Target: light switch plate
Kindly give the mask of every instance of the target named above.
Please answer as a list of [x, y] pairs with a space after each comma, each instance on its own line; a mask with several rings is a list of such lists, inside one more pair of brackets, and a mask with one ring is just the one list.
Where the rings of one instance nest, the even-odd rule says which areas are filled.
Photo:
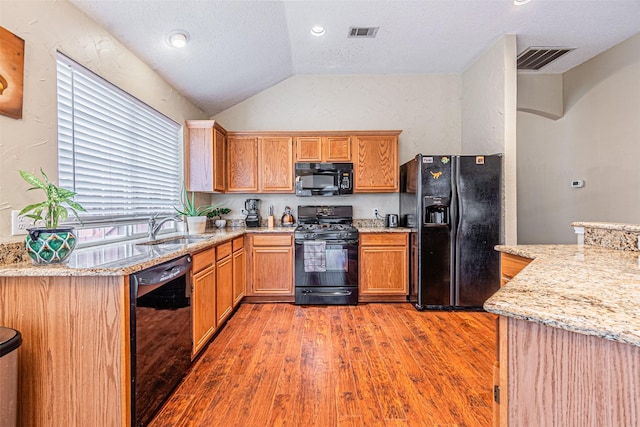
[[27, 228], [33, 226], [33, 220], [25, 216], [18, 215], [20, 211], [16, 210], [11, 210], [11, 229], [12, 235], [24, 235], [28, 234]]

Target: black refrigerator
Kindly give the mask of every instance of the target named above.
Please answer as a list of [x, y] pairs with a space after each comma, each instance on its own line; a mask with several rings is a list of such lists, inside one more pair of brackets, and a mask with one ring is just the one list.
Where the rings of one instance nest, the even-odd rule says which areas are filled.
[[400, 167], [400, 225], [411, 228], [410, 239], [410, 292], [409, 299], [417, 309], [472, 309], [482, 307], [484, 301], [500, 288], [500, 257], [494, 246], [501, 243], [502, 203], [502, 154], [479, 156], [425, 155], [420, 154]]

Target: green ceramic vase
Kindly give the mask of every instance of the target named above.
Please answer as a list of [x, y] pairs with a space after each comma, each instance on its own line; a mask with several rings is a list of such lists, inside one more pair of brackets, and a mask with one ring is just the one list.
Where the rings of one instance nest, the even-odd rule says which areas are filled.
[[72, 252], [76, 245], [76, 237], [74, 228], [59, 228], [55, 229], [37, 228], [31, 228], [25, 240], [25, 246], [28, 253], [35, 264], [48, 264], [64, 262]]

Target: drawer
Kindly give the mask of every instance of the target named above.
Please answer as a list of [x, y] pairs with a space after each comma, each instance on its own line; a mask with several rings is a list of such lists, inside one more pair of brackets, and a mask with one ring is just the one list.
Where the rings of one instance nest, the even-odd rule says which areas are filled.
[[293, 236], [289, 234], [287, 235], [268, 235], [252, 235], [252, 242], [253, 246], [292, 246]]
[[244, 247], [244, 237], [240, 237], [233, 239], [232, 246], [233, 252], [234, 252]]
[[192, 272], [196, 273], [202, 270], [211, 265], [215, 262], [215, 248], [212, 248], [199, 252], [193, 255], [192, 262]]
[[232, 254], [232, 242], [230, 241], [225, 243], [221, 244], [216, 247], [216, 260], [220, 260]]
[[403, 246], [408, 244], [408, 233], [359, 233], [360, 246], [365, 246], [374, 245], [379, 246]]
[[519, 273], [522, 269], [528, 265], [532, 260], [528, 258], [521, 257], [519, 256], [506, 253], [501, 253], [501, 275], [504, 279], [509, 280]]

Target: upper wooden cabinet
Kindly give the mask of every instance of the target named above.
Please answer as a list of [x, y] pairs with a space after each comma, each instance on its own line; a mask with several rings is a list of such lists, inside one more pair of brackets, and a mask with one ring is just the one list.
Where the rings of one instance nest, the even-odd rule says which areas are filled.
[[398, 141], [398, 135], [376, 135], [374, 136], [358, 136], [354, 137], [354, 148], [355, 152], [354, 171], [354, 192], [397, 192], [399, 188]]
[[226, 187], [226, 130], [213, 120], [188, 120], [187, 125], [188, 136], [186, 146], [187, 167], [186, 180], [186, 186], [189, 191], [210, 192], [224, 192]]
[[259, 192], [267, 193], [271, 192], [278, 193], [292, 193], [294, 190], [293, 175], [293, 138], [288, 136], [278, 137], [276, 136], [258, 137], [259, 171]]
[[351, 139], [349, 136], [301, 136], [296, 138], [296, 162], [352, 162]]
[[227, 176], [227, 192], [254, 193], [258, 191], [258, 137], [254, 136], [246, 136], [229, 134], [227, 144], [227, 163], [228, 167]]
[[227, 163], [228, 167], [227, 192], [250, 193], [293, 193], [293, 138], [289, 136], [264, 136], [249, 134], [230, 134], [228, 136]]
[[294, 162], [345, 162], [354, 164], [354, 192], [397, 192], [399, 188], [398, 137], [401, 131], [246, 131], [230, 132], [226, 133], [227, 147], [227, 192], [244, 193], [294, 193]]

